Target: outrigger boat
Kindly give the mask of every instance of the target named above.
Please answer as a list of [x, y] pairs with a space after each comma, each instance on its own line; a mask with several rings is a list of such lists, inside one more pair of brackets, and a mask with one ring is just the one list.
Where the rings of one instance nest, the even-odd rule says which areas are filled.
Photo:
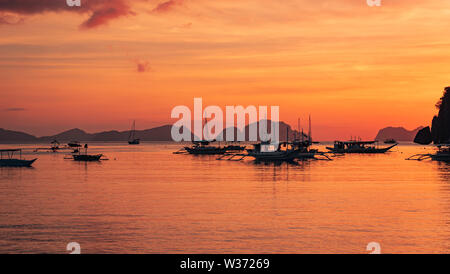
[[374, 154], [385, 153], [393, 148], [399, 144], [395, 144], [391, 146], [383, 148], [378, 148], [378, 141], [355, 141], [350, 141], [345, 142], [339, 141], [335, 141], [334, 147], [325, 147], [331, 152], [340, 154], [347, 153]]
[[229, 145], [225, 147], [227, 150], [227, 152], [232, 151], [243, 151], [247, 148], [246, 147], [244, 144], [243, 146], [239, 145], [231, 144], [233, 145]]
[[[22, 159], [22, 150], [20, 149], [2, 149], [4, 150], [0, 150], [0, 167], [31, 167], [31, 166], [37, 159], [30, 160], [26, 160]], [[19, 159], [17, 159], [13, 158], [15, 152], [19, 152], [21, 154], [20, 155]], [[7, 156], [4, 160], [3, 155], [4, 154], [8, 155]]]
[[[332, 160], [324, 152], [320, 152], [316, 149], [311, 149], [312, 144], [317, 143], [312, 141], [311, 126], [311, 116], [309, 119], [309, 133], [307, 137], [302, 130], [301, 134], [301, 138], [298, 139], [294, 137], [294, 141], [289, 143], [289, 128], [287, 128], [286, 137], [286, 142], [277, 143], [263, 142], [254, 145], [253, 149], [247, 149], [247, 154], [225, 154], [217, 159], [220, 160], [240, 161], [247, 157], [251, 157], [255, 159], [255, 161], [283, 161], [306, 160], [310, 159], [321, 160]], [[322, 156], [322, 159], [315, 157], [317, 156]], [[299, 129], [300, 131], [300, 124]]]
[[253, 149], [247, 149], [247, 156], [252, 157], [257, 161], [292, 161], [298, 157], [299, 150], [294, 147], [291, 143], [287, 142], [283, 142], [278, 144], [275, 144], [264, 142], [257, 144], [255, 144]]
[[73, 154], [72, 156], [74, 161], [92, 162], [96, 161], [100, 161], [101, 157], [103, 156], [102, 154], [90, 155], [87, 154], [88, 145], [86, 143], [84, 147], [85, 149], [85, 153], [83, 154], [82, 155], [80, 151], [78, 151], [78, 154]]
[[405, 160], [414, 160], [421, 161], [429, 159], [436, 161], [441, 161], [450, 162], [450, 144], [439, 144], [438, 146], [437, 144], [437, 149], [436, 153], [432, 154], [417, 154], [410, 157]]
[[[324, 152], [320, 152], [315, 149], [310, 149], [311, 144], [307, 141], [299, 142], [295, 141], [293, 142], [285, 142], [277, 143], [263, 142], [253, 145], [253, 149], [247, 149], [247, 154], [225, 154], [217, 159], [218, 160], [240, 161], [248, 157], [252, 157], [256, 161], [284, 161], [305, 160], [309, 159], [322, 160], [332, 160]], [[322, 156], [322, 159], [316, 158], [316, 156]]]
[[81, 142], [75, 141], [70, 141], [67, 145], [69, 146], [67, 147], [73, 148], [77, 148], [82, 147], [80, 143]]
[[211, 141], [193, 141], [193, 146], [189, 147], [184, 147], [184, 149], [187, 153], [195, 155], [215, 155], [222, 154], [226, 153], [229, 149], [228, 147], [212, 146], [209, 145], [217, 140], [213, 140]]

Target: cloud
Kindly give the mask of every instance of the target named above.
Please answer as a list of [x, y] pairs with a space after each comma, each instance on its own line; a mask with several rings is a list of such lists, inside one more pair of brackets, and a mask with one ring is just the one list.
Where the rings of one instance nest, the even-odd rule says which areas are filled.
[[[25, 16], [40, 14], [47, 12], [71, 12], [83, 14], [89, 14], [90, 16], [86, 21], [81, 24], [81, 28], [87, 29], [97, 27], [107, 23], [117, 18], [135, 14], [131, 9], [131, 0], [96, 0], [82, 1], [81, 7], [69, 7], [64, 0], [16, 0], [12, 1], [8, 0], [0, 0], [0, 13], [6, 13], [20, 17]], [[0, 14], [0, 24], [4, 21], [9, 23]], [[147, 0], [138, 0], [142, 2]]]
[[165, 13], [173, 10], [175, 7], [183, 4], [183, 0], [168, 0], [170, 1], [166, 1], [159, 4], [153, 9], [153, 12], [158, 13]]
[[4, 109], [4, 111], [11, 112], [17, 112], [26, 111], [26, 109], [24, 108], [8, 108]]
[[0, 25], [16, 25], [24, 22], [24, 18], [19, 16], [18, 15], [13, 13], [3, 12], [4, 13], [0, 13]]
[[148, 61], [138, 60], [136, 62], [137, 68], [137, 72], [141, 73], [149, 71], [151, 71], [150, 63]]

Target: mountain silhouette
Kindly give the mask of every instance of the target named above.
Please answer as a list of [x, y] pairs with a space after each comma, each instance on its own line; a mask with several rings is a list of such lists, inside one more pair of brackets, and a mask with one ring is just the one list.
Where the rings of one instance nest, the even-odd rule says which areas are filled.
[[[61, 143], [72, 141], [89, 142], [123, 142], [127, 141], [131, 131], [118, 131], [114, 130], [95, 133], [88, 133], [78, 128], [74, 128], [55, 135], [39, 137], [34, 136], [26, 133], [1, 129], [0, 130], [0, 143], [49, 143], [55, 140], [59, 141]], [[144, 130], [136, 130], [135, 133], [136, 138], [138, 138], [142, 141], [172, 141], [171, 133], [172, 125], [166, 125], [158, 127]], [[292, 140], [296, 137], [299, 138], [300, 134], [298, 131], [294, 131], [289, 125], [281, 121], [279, 125], [280, 135], [280, 141], [286, 140], [286, 132], [289, 131], [289, 139]], [[246, 135], [246, 140], [249, 140], [249, 124], [244, 128]], [[237, 133], [238, 129], [234, 127], [235, 135], [235, 140], [237, 140]], [[267, 121], [269, 131], [270, 129], [270, 121]], [[193, 133], [191, 133], [192, 140], [194, 140]], [[306, 133], [303, 138], [307, 138]], [[259, 135], [257, 140], [260, 140]]]
[[37, 138], [35, 136], [21, 132], [7, 130], [0, 128], [0, 143], [32, 143], [37, 142]]
[[414, 140], [414, 138], [419, 130], [423, 129], [423, 127], [419, 127], [415, 129], [410, 131], [402, 127], [387, 127], [380, 130], [375, 138], [375, 140], [380, 141], [384, 141], [388, 139], [393, 139], [397, 141], [405, 141], [409, 142]]

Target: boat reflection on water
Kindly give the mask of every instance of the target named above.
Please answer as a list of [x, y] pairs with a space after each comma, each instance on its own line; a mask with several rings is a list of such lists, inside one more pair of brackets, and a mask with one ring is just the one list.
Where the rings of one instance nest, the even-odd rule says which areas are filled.
[[450, 162], [450, 144], [441, 144], [443, 145], [438, 145], [438, 150], [436, 153], [431, 155], [431, 158], [434, 160], [439, 161]]
[[450, 161], [441, 161], [436, 164], [438, 164], [438, 168], [439, 174], [443, 179], [443, 181], [448, 182], [450, 182]]

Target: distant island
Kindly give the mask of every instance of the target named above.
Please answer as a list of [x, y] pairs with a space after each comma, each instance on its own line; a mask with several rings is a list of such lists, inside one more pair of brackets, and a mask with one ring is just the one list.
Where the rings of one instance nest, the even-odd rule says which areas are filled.
[[[62, 143], [71, 141], [88, 142], [127, 142], [131, 131], [118, 131], [114, 130], [96, 133], [89, 133], [77, 128], [65, 131], [56, 135], [48, 136], [38, 137], [22, 132], [8, 130], [0, 128], [0, 143], [7, 144], [19, 144], [23, 143], [27, 144], [38, 143], [50, 143], [55, 140]], [[158, 127], [144, 130], [136, 130], [135, 135], [142, 141], [172, 141], [171, 133], [172, 125], [166, 125]], [[291, 126], [281, 121], [279, 127], [280, 133], [280, 140], [286, 140], [286, 135], [289, 131], [289, 138], [291, 141], [295, 137], [300, 137], [300, 132], [293, 130]], [[245, 128], [247, 140], [249, 135], [249, 124]], [[235, 134], [235, 140], [238, 129], [234, 128]], [[225, 131], [218, 135], [226, 136]], [[307, 138], [306, 133], [303, 137]]]
[[419, 127], [410, 131], [402, 127], [387, 127], [380, 130], [374, 140], [383, 141], [390, 139], [395, 139], [393, 140], [399, 141], [412, 142], [414, 139], [418, 131], [422, 129], [424, 127]]

